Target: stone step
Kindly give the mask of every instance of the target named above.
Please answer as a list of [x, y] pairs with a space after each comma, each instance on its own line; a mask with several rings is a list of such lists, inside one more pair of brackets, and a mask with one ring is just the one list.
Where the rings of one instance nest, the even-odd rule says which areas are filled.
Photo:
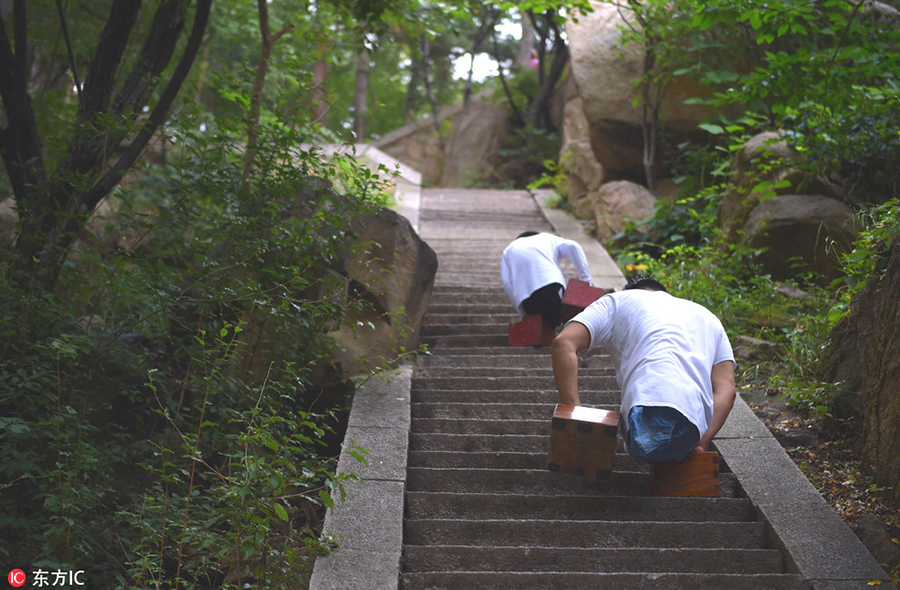
[[507, 493], [552, 496], [588, 495], [607, 496], [649, 496], [649, 472], [617, 471], [607, 479], [558, 474], [545, 469], [466, 469], [410, 467], [407, 476], [407, 489], [411, 492], [427, 492], [493, 494]]
[[[501, 356], [528, 356], [541, 357], [546, 358], [549, 362], [550, 356], [550, 349], [546, 347], [542, 348], [526, 347], [509, 347], [505, 341], [502, 347], [477, 345], [456, 347], [451, 351], [442, 351], [439, 356], [490, 356], [494, 355]], [[435, 354], [422, 354], [419, 356], [438, 356]], [[587, 354], [593, 354], [593, 351]]]
[[467, 255], [460, 257], [453, 257], [445, 256], [440, 262], [438, 274], [453, 273], [478, 273], [489, 275], [485, 281], [471, 280], [470, 284], [474, 287], [480, 287], [484, 290], [490, 289], [495, 290], [501, 285], [500, 272], [502, 254], [495, 256], [477, 256]]
[[[441, 416], [415, 413], [418, 408], [425, 412], [431, 412], [424, 405], [431, 404], [458, 404], [459, 406], [492, 404], [496, 406], [531, 404], [537, 404], [550, 409], [545, 417], [549, 422], [559, 398], [555, 388], [547, 389], [514, 389], [486, 392], [482, 389], [463, 390], [443, 389], [417, 390], [415, 394], [413, 404], [424, 404], [420, 406], [413, 405], [413, 416], [417, 418], [434, 418], [455, 419], [468, 417], [481, 420], [498, 419], [497, 416], [481, 416], [458, 413], [467, 411], [465, 407], [444, 408]], [[603, 410], [617, 410], [621, 401], [618, 391], [594, 391], [582, 389], [580, 393], [582, 405], [593, 408], [598, 407]], [[543, 419], [533, 416], [525, 419], [536, 420]]]
[[542, 496], [527, 494], [515, 494], [423, 492], [409, 491], [407, 495], [407, 518], [414, 519], [420, 518], [437, 519], [447, 518], [480, 519], [512, 518], [517, 519], [600, 520], [698, 522], [749, 522], [753, 517], [751, 502], [745, 498], [630, 497], [625, 496], [577, 495]]
[[767, 574], [749, 575], [739, 574], [649, 573], [589, 573], [573, 572], [563, 573], [533, 572], [462, 572], [438, 573], [401, 573], [400, 590], [455, 590], [473, 588], [484, 590], [543, 590], [554, 589], [579, 590], [616, 589], [667, 590], [803, 590], [808, 587], [800, 576], [788, 574]]
[[452, 312], [434, 312], [429, 308], [427, 319], [423, 325], [423, 328], [430, 325], [443, 326], [455, 323], [470, 325], [487, 324], [501, 326], [507, 326], [520, 320], [519, 315], [515, 313], [511, 306], [507, 305], [494, 311], [485, 312], [481, 310], [466, 309]]
[[[536, 377], [553, 379], [553, 373], [550, 360], [548, 356], [540, 363], [530, 367], [512, 366], [504, 366], [496, 361], [492, 367], [438, 366], [430, 367], [420, 366], [416, 372], [417, 378], [426, 379], [463, 377], [505, 378], [522, 377]], [[579, 377], [616, 377], [613, 367], [603, 366], [593, 367], [589, 366], [579, 368]]]
[[407, 546], [424, 545], [466, 545], [484, 548], [514, 544], [521, 547], [603, 548], [620, 549], [652, 547], [657, 549], [680, 548], [740, 549], [745, 550], [764, 549], [766, 545], [766, 530], [763, 522], [693, 522], [586, 520], [572, 521], [553, 519], [512, 519], [500, 517], [495, 519], [405, 519], [404, 524], [404, 536]]
[[474, 452], [501, 452], [506, 451], [536, 453], [546, 453], [548, 448], [549, 435], [495, 435], [443, 434], [411, 432], [409, 436], [409, 451], [420, 450], [439, 451]]
[[[471, 452], [413, 450], [409, 454], [409, 467], [441, 468], [456, 469], [521, 469], [546, 470], [547, 450], [532, 453], [515, 451]], [[624, 471], [649, 473], [649, 467], [638, 464], [619, 446], [616, 456], [616, 468]]]
[[501, 289], [493, 292], [467, 293], [443, 292], [435, 290], [432, 294], [429, 306], [433, 303], [438, 305], [443, 304], [466, 305], [472, 307], [476, 307], [482, 305], [492, 306], [497, 305], [505, 305], [507, 309], [512, 309], [511, 303], [506, 295]]
[[[445, 377], [413, 377], [412, 386], [415, 390], [479, 390], [487, 392], [510, 390], [529, 390], [556, 391], [556, 385], [552, 375], [539, 376], [535, 375], [527, 376], [474, 376], [470, 375], [460, 375]], [[618, 391], [618, 385], [614, 375], [578, 375], [579, 390], [592, 391]]]
[[457, 419], [431, 419], [413, 418], [411, 431], [420, 434], [457, 434], [480, 435], [484, 434], [497, 435], [549, 435], [550, 429], [550, 419], [544, 420], [514, 420], [472, 419], [461, 418]]
[[433, 299], [428, 304], [427, 312], [423, 319], [423, 325], [427, 325], [431, 320], [434, 315], [446, 317], [452, 317], [464, 314], [470, 314], [477, 317], [479, 314], [488, 315], [503, 315], [506, 321], [518, 321], [519, 315], [512, 307], [508, 300], [498, 301], [494, 303], [483, 303], [476, 305], [461, 302], [454, 300], [442, 302], [438, 302]]
[[423, 325], [420, 330], [420, 337], [426, 339], [431, 336], [464, 335], [499, 335], [504, 337], [508, 336], [509, 322], [490, 322], [486, 321], [482, 323], [464, 323], [461, 321], [457, 323], [446, 323], [442, 324], [430, 323]]
[[[461, 369], [474, 367], [487, 369], [496, 367], [543, 368], [551, 366], [551, 358], [548, 349], [535, 349], [528, 347], [521, 347], [502, 351], [481, 352], [485, 349], [456, 350], [451, 354], [431, 355], [423, 354], [416, 357], [416, 368], [444, 367], [454, 369]], [[580, 369], [598, 368], [614, 373], [607, 356], [598, 348], [584, 356], [580, 356], [579, 365]]]
[[491, 469], [507, 468], [516, 469], [541, 469], [545, 468], [547, 452], [511, 452], [507, 451], [497, 452], [466, 452], [413, 450], [408, 453], [408, 467], [478, 468]]
[[408, 571], [457, 572], [582, 572], [586, 571], [600, 573], [629, 572], [723, 574], [783, 574], [782, 555], [775, 549], [695, 548], [678, 549], [648, 548], [608, 549], [600, 548], [563, 548], [502, 546], [493, 548], [489, 555], [485, 555], [483, 548], [478, 546], [460, 545], [448, 546], [410, 545], [404, 555], [404, 569]]
[[[545, 420], [549, 427], [556, 401], [548, 398], [547, 403], [522, 403], [518, 404], [502, 403], [484, 403], [420, 402], [414, 401], [411, 405], [411, 418], [493, 420], [533, 420], [538, 421]], [[414, 393], [413, 399], [419, 399]]]
[[498, 349], [505, 348], [514, 348], [509, 346], [508, 334], [498, 335], [459, 335], [422, 337], [419, 342], [428, 346], [430, 350], [437, 349], [453, 349], [457, 348], [486, 347]]
[[[503, 293], [502, 283], [498, 280], [488, 283], [480, 283], [474, 282], [463, 287], [443, 287], [434, 289], [434, 295], [440, 295], [445, 293], [452, 292], [467, 295], [481, 293]], [[473, 261], [480, 262], [484, 262], [488, 259], [475, 258], [468, 256], [458, 260], [441, 260], [441, 268], [445, 268], [448, 265], [457, 265], [465, 269], [470, 269]]]
[[418, 434], [453, 434], [476, 435], [540, 435], [549, 436], [551, 428], [551, 419], [541, 420], [517, 420], [513, 421], [468, 419], [429, 419], [413, 418], [412, 430]]
[[[549, 423], [558, 400], [556, 389], [551, 390], [508, 390], [486, 393], [482, 390], [437, 390], [417, 391], [413, 397], [412, 406], [412, 418], [495, 420], [543, 420]], [[590, 391], [584, 390], [582, 405], [608, 410], [618, 408], [620, 402], [618, 392]]]
[[[532, 494], [549, 496], [564, 495], [583, 495], [643, 497], [651, 495], [649, 486], [650, 472], [624, 457], [620, 453], [617, 457], [617, 464], [610, 477], [601, 479], [589, 476], [580, 476], [561, 474], [547, 470], [544, 462], [540, 462], [537, 468], [514, 469], [510, 468], [453, 467], [409, 467], [407, 483], [408, 490], [418, 492], [497, 493]], [[738, 486], [733, 474], [720, 474], [720, 498], [738, 498]]]

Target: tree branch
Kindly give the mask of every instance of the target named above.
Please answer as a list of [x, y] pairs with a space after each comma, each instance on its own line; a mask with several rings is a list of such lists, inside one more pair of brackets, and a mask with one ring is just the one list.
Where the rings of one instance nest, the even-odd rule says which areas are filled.
[[79, 119], [83, 121], [94, 121], [99, 113], [106, 112], [113, 89], [116, 73], [126, 48], [128, 40], [137, 18], [141, 2], [130, 0], [114, 0], [110, 13], [101, 35], [85, 81], [83, 92], [80, 96], [78, 112]]
[[84, 195], [81, 202], [90, 212], [100, 200], [116, 186], [126, 171], [133, 165], [154, 133], [163, 122], [200, 49], [209, 16], [212, 0], [198, 0], [192, 30], [180, 60], [162, 93], [158, 102], [144, 125], [108, 172], [89, 190]]
[[175, 50], [178, 39], [185, 26], [186, 3], [180, 0], [164, 0], [158, 7], [148, 36], [142, 49], [141, 54], [112, 103], [112, 114], [117, 117], [122, 115], [127, 110], [138, 110], [146, 104], [162, 72], [169, 63]]
[[62, 4], [62, 0], [56, 0], [57, 7], [59, 13], [61, 26], [65, 42], [70, 66], [72, 70], [74, 83], [75, 83], [76, 93], [80, 95], [81, 89], [81, 85], [73, 49], [66, 16], [64, 8]]
[[26, 11], [26, 0], [17, 0], [14, 5], [13, 21], [16, 38], [16, 53], [13, 53], [5, 22], [0, 17], [0, 93], [7, 119], [7, 126], [0, 134], [0, 150], [14, 194], [20, 207], [30, 207], [34, 194], [34, 189], [46, 180], [40, 142], [32, 106], [27, 91], [27, 70], [25, 58], [27, 44]]

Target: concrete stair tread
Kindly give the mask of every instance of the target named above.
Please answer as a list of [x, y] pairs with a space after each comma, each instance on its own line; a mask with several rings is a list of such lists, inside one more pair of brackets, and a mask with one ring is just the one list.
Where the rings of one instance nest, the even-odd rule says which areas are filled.
[[784, 574], [760, 574], [756, 575], [726, 574], [705, 575], [701, 574], [617, 573], [612, 574], [567, 572], [552, 573], [544, 572], [535, 573], [519, 572], [457, 572], [451, 573], [402, 573], [400, 590], [457, 590], [471, 588], [482, 590], [545, 590], [559, 588], [570, 590], [596, 590], [600, 588], [655, 590], [802, 590], [807, 587], [799, 576]]
[[457, 517], [470, 519], [519, 518], [540, 518], [586, 520], [607, 520], [614, 518], [625, 520], [656, 520], [698, 522], [747, 522], [753, 520], [751, 502], [745, 498], [707, 498], [610, 496], [577, 494], [546, 496], [516, 493], [464, 493], [407, 491], [407, 518], [444, 518]]
[[[488, 391], [483, 389], [456, 390], [450, 389], [434, 389], [420, 390], [414, 393], [421, 401], [413, 402], [420, 407], [453, 404], [448, 410], [453, 408], [460, 409], [460, 405], [485, 404], [486, 398], [495, 406], [514, 404], [525, 405], [537, 405], [550, 407], [545, 417], [549, 422], [558, 399], [554, 386], [543, 389], [517, 389]], [[618, 409], [620, 402], [618, 393], [614, 393], [610, 391], [585, 391], [581, 393], [583, 405], [610, 410]], [[544, 419], [543, 415], [537, 419]]]
[[[416, 373], [416, 379], [427, 379], [456, 377], [473, 378], [490, 378], [494, 379], [524, 376], [555, 379], [547, 358], [547, 366], [524, 367], [514, 366], [473, 367], [446, 367], [442, 366], [430, 367], [418, 367]], [[610, 377], [615, 378], [614, 370], [608, 367], [598, 367], [583, 367], [579, 369], [579, 377]]]
[[447, 571], [486, 571], [618, 573], [648, 572], [661, 573], [738, 574], [783, 573], [783, 557], [777, 549], [722, 548], [669, 548], [661, 547], [621, 548], [604, 548], [521, 546], [494, 545], [488, 555], [481, 546], [473, 545], [408, 545], [404, 554], [404, 568], [408, 570]]
[[[409, 467], [457, 469], [526, 469], [542, 471], [546, 469], [547, 451], [531, 452], [507, 451], [469, 452], [418, 450], [411, 450], [409, 454]], [[620, 448], [616, 454], [616, 472], [624, 471], [648, 473], [649, 467], [637, 463]]]
[[550, 420], [518, 420], [512, 421], [484, 419], [445, 419], [413, 418], [413, 424], [416, 434], [451, 434], [520, 435], [541, 435], [548, 436], [550, 431]]
[[[520, 419], [531, 420], [546, 420], [548, 424], [548, 433], [555, 403], [538, 401], [531, 403], [524, 401], [518, 404], [488, 403], [478, 403], [477, 396], [472, 402], [442, 401], [448, 397], [452, 398], [454, 392], [433, 392], [433, 396], [437, 399], [433, 402], [419, 402], [412, 404], [412, 418], [430, 418], [453, 419], [468, 418], [485, 420], [489, 419], [502, 420]], [[605, 397], [597, 395], [597, 401], [613, 402], [612, 396]], [[457, 399], [472, 399], [462, 392]], [[549, 390], [530, 390], [539, 393], [535, 399], [539, 399], [541, 393]], [[481, 391], [481, 400], [488, 396], [485, 391]], [[611, 404], [603, 404], [609, 407], [616, 407]], [[511, 397], [509, 393], [504, 393], [507, 397]], [[545, 397], [552, 399], [551, 394]]]
[[[472, 390], [479, 389], [483, 390], [498, 391], [511, 389], [524, 390], [540, 389], [556, 391], [555, 381], [552, 375], [506, 376], [492, 376], [488, 375], [476, 376], [457, 375], [445, 377], [414, 377], [412, 383], [413, 390], [423, 390], [434, 389], [451, 390], [455, 389]], [[616, 385], [616, 379], [614, 375], [604, 375], [591, 375], [579, 376], [579, 386], [581, 391], [602, 390], [612, 393]]]
[[521, 547], [557, 547], [627, 549], [651, 547], [657, 549], [700, 548], [753, 550], [766, 548], [766, 527], [762, 522], [686, 522], [607, 520], [576, 520], [520, 518], [477, 519], [454, 518], [450, 519], [405, 519], [404, 524], [404, 536], [407, 546], [420, 545], [448, 546], [463, 545], [483, 547], [506, 546], [513, 540]]
[[[545, 468], [545, 462], [540, 462], [534, 467], [517, 468], [487, 467], [409, 467], [407, 481], [407, 491], [454, 493], [494, 493], [566, 496], [576, 495], [623, 496], [634, 498], [650, 497], [650, 473], [631, 462], [617, 465], [608, 478], [601, 479], [589, 476], [579, 476], [554, 473]], [[721, 497], [735, 497], [736, 482], [732, 474], [720, 474]]]

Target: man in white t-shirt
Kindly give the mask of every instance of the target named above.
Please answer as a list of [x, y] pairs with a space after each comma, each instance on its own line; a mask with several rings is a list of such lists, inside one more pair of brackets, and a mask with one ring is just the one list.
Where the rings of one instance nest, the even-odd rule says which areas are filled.
[[553, 328], [561, 323], [561, 300], [566, 281], [559, 264], [561, 258], [569, 258], [573, 263], [578, 279], [592, 285], [588, 264], [583, 250], [577, 242], [548, 233], [529, 231], [521, 234], [503, 250], [501, 264], [501, 277], [504, 288], [512, 304], [522, 316], [540, 314]]
[[735, 401], [734, 357], [730, 343], [719, 319], [703, 306], [668, 294], [663, 285], [650, 277], [641, 277], [628, 283], [622, 292], [604, 295], [571, 320], [553, 342], [551, 348], [553, 369], [561, 403], [579, 405], [577, 352], [604, 346], [614, 361], [617, 380], [622, 391], [621, 408], [623, 434], [628, 452], [642, 462], [681, 461], [693, 450], [704, 450], [725, 421]]

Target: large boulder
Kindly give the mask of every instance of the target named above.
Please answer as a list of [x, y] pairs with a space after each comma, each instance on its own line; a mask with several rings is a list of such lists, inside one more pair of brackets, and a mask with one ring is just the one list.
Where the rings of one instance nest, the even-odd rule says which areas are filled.
[[782, 195], [763, 200], [751, 212], [744, 227], [743, 239], [751, 248], [764, 250], [756, 257], [764, 270], [778, 280], [784, 280], [808, 271], [816, 272], [828, 281], [841, 276], [839, 254], [848, 251], [858, 234], [857, 220], [852, 210], [840, 201], [820, 195]]
[[657, 199], [649, 190], [641, 185], [627, 181], [614, 181], [602, 185], [596, 193], [596, 197], [592, 198], [594, 218], [596, 225], [596, 237], [604, 245], [608, 244], [611, 238], [621, 231], [628, 219], [642, 220], [651, 217]]
[[570, 76], [566, 81], [564, 94], [566, 98], [562, 129], [563, 129], [559, 163], [566, 176], [566, 193], [569, 204], [581, 212], [580, 218], [588, 219], [592, 216], [593, 203], [585, 205], [581, 204], [588, 195], [595, 194], [605, 180], [604, 168], [597, 160], [590, 143], [588, 123], [583, 111], [581, 98], [577, 94], [573, 80]]
[[[584, 113], [589, 126], [590, 142], [597, 160], [611, 178], [637, 180], [644, 178], [642, 118], [642, 109], [633, 105], [640, 91], [632, 83], [643, 75], [644, 59], [642, 46], [635, 42], [623, 46], [620, 26], [626, 25], [623, 15], [628, 15], [628, 11], [609, 3], [592, 0], [593, 12], [568, 21], [566, 27], [571, 59], [571, 72], [576, 82]], [[688, 139], [700, 139], [703, 133], [698, 130], [698, 124], [711, 115], [710, 106], [683, 104], [687, 98], [705, 95], [699, 87], [680, 76], [667, 86], [664, 100], [660, 109], [660, 118], [667, 132], [673, 135], [672, 146]]]
[[[441, 177], [443, 156], [441, 143], [433, 118], [429, 117], [404, 126], [371, 142], [372, 146], [377, 148], [406, 165], [421, 173], [423, 184], [434, 186], [438, 184]], [[459, 110], [456, 106], [442, 113], [443, 117], [449, 117]]]
[[470, 186], [488, 173], [500, 152], [503, 141], [511, 127], [509, 115], [505, 109], [476, 96], [472, 98], [467, 106], [453, 116], [451, 130], [443, 157], [443, 166], [438, 186], [447, 187], [463, 187]]
[[795, 194], [814, 195], [818, 194], [836, 198], [843, 198], [843, 193], [825, 178], [813, 176], [791, 166], [798, 155], [779, 131], [762, 132], [751, 138], [737, 151], [732, 165], [730, 182], [720, 205], [719, 218], [722, 226], [732, 233], [744, 226], [751, 211], [765, 196]]
[[361, 373], [376, 364], [396, 360], [405, 351], [413, 351], [418, 341], [419, 329], [430, 299], [437, 269], [437, 255], [416, 233], [406, 218], [387, 208], [380, 208], [377, 212], [358, 221], [360, 232], [348, 245], [348, 254], [341, 273], [346, 277], [346, 289], [362, 296], [368, 305], [349, 319], [332, 335], [339, 348], [334, 356], [348, 374]]
[[875, 484], [889, 490], [895, 504], [900, 505], [900, 425], [900, 318], [900, 248], [900, 236], [894, 236], [890, 248], [877, 266], [884, 269], [883, 274], [874, 276], [862, 291], [851, 298], [850, 313], [837, 323], [830, 336], [830, 343], [822, 356], [817, 372], [818, 380], [835, 383], [839, 391], [835, 413], [841, 418], [853, 418], [859, 438], [863, 468], [874, 475]]
[[[364, 306], [351, 305], [350, 314], [329, 334], [334, 345], [331, 359], [342, 375], [356, 375], [397, 360], [405, 352], [412, 352], [416, 347], [419, 331], [431, 294], [437, 267], [437, 255], [418, 235], [405, 217], [385, 207], [375, 207], [368, 212], [358, 212], [344, 228], [321, 227], [326, 232], [342, 231], [345, 237], [337, 257], [325, 268], [310, 273], [310, 285], [296, 297], [300, 301], [334, 302], [338, 306], [362, 299]], [[240, 338], [238, 353], [242, 372], [264, 377], [272, 361], [279, 361], [297, 338], [304, 338], [303, 334], [287, 333], [279, 323], [251, 309], [242, 320], [246, 327]], [[285, 218], [312, 219], [325, 202], [347, 205], [333, 189], [330, 181], [314, 177], [306, 177], [299, 183], [295, 199], [283, 202]]]
[[567, 176], [567, 191], [569, 203], [574, 206], [587, 195], [598, 191], [603, 182], [603, 168], [595, 159], [588, 140], [577, 140], [569, 143], [561, 161], [561, 165]]

